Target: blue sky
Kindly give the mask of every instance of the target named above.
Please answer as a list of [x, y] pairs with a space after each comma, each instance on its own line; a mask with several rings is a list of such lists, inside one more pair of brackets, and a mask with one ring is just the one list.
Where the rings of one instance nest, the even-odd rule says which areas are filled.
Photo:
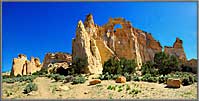
[[152, 33], [153, 37], [157, 40], [159, 40], [162, 46], [172, 46], [175, 41], [176, 37], [178, 37], [183, 40], [183, 45], [188, 59], [193, 58], [197, 58], [197, 2], [122, 2], [124, 3], [118, 2], [26, 2], [3, 2], [2, 13], [2, 56], [2, 71], [6, 71], [11, 69], [12, 63], [12, 59], [20, 53], [25, 54], [30, 58], [30, 56], [39, 57], [42, 62], [44, 57], [47, 52], [67, 52], [71, 53], [72, 49], [72, 40], [75, 36], [75, 31], [78, 20], [84, 20], [88, 13], [92, 13], [96, 24], [101, 25], [105, 24], [109, 18], [122, 17], [131, 22], [134, 27]]

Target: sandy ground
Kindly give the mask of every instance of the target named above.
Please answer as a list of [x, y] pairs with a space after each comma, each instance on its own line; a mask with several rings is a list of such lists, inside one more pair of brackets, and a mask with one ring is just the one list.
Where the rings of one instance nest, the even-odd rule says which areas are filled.
[[[133, 82], [135, 81], [128, 82], [124, 84], [116, 83], [112, 80], [105, 80], [100, 83], [100, 84], [89, 86], [89, 83], [90, 79], [88, 80], [83, 84], [71, 85], [73, 84], [69, 83], [55, 82], [55, 81], [45, 77], [39, 77], [34, 80], [34, 81], [38, 86], [38, 90], [34, 91], [29, 94], [23, 94], [23, 90], [27, 84], [26, 82], [19, 82], [12, 84], [3, 83], [2, 93], [3, 91], [2, 98], [5, 99], [35, 99], [197, 99], [197, 83], [187, 86], [180, 86], [182, 87], [177, 89], [171, 88], [164, 88], [167, 86], [164, 84], [153, 83], [143, 82]], [[141, 90], [141, 92], [137, 94], [129, 94], [130, 90], [126, 90], [126, 85], [129, 85], [131, 89], [136, 89]], [[117, 85], [122, 87], [122, 91], [118, 92], [119, 87], [115, 90], [110, 90], [106, 88], [110, 85], [114, 86]], [[68, 88], [64, 90], [57, 90], [60, 86], [63, 87]]]

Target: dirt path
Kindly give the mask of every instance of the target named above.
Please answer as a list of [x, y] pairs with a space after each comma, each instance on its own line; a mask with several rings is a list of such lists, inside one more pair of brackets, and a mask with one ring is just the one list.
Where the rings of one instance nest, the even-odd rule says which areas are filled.
[[38, 86], [38, 92], [41, 98], [47, 98], [52, 97], [52, 94], [50, 92], [49, 87], [50, 89], [49, 85], [51, 81], [48, 79], [43, 78], [45, 77], [38, 77], [40, 78], [36, 78], [35, 81], [35, 82]]

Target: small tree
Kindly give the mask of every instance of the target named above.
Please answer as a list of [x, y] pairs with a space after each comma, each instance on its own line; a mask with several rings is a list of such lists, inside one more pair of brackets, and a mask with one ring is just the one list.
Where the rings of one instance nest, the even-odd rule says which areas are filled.
[[116, 59], [116, 57], [112, 57], [114, 58], [111, 58], [107, 61], [104, 63], [103, 68], [103, 73], [107, 73], [108, 72], [110, 74], [120, 74], [124, 75], [124, 73], [128, 73], [130, 74], [135, 72], [135, 69], [137, 65], [135, 61], [133, 60], [128, 60], [124, 58]]
[[34, 83], [30, 83], [25, 87], [24, 92], [25, 94], [29, 93], [33, 91], [37, 91], [38, 89], [37, 85]]
[[147, 62], [143, 64], [141, 69], [142, 75], [149, 74], [150, 74], [154, 76], [158, 74], [158, 71], [155, 67], [153, 62], [149, 61], [147, 61]]
[[156, 53], [154, 57], [154, 61], [155, 65], [159, 70], [159, 73], [165, 75], [173, 71], [178, 71], [179, 69], [179, 64], [178, 60], [175, 56], [171, 55], [171, 56], [164, 53], [165, 52], [159, 52], [161, 53]]
[[86, 59], [78, 58], [80, 57], [75, 57], [75, 58], [72, 62], [72, 66], [69, 72], [72, 73], [76, 73], [77, 74], [82, 73], [85, 69], [85, 68], [88, 64], [88, 63]]

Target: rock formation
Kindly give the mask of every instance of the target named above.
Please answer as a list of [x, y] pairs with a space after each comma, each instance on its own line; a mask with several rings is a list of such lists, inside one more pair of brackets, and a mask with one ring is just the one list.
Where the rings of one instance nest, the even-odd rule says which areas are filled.
[[[102, 64], [106, 61], [111, 57], [114, 56], [119, 57], [123, 57], [129, 59], [135, 59], [138, 67], [137, 70], [139, 70], [143, 62], [149, 61], [152, 60], [156, 52], [160, 52], [162, 51], [162, 47], [159, 42], [156, 41], [152, 36], [152, 35], [141, 30], [137, 29], [132, 26], [130, 22], [122, 18], [110, 18], [108, 22], [104, 25], [103, 26], [99, 26], [94, 23], [93, 17], [90, 13], [86, 18], [83, 25], [82, 21], [79, 21], [77, 26], [76, 33], [76, 37], [73, 41], [72, 48], [72, 53], [73, 61], [75, 61], [75, 58], [78, 57], [83, 59], [87, 59], [88, 65], [85, 71], [87, 73], [93, 73], [97, 74], [102, 73]], [[123, 27], [114, 29], [114, 26], [118, 24], [119, 24]]]
[[183, 41], [181, 39], [177, 38], [176, 39], [176, 40], [174, 44], [173, 43], [173, 47], [164, 46], [166, 47], [164, 47], [164, 52], [167, 54], [173, 55], [177, 57], [182, 63], [185, 63], [187, 61], [185, 52], [184, 51], [183, 45], [182, 47]]
[[187, 61], [186, 60], [185, 66], [187, 66], [191, 68], [193, 73], [197, 73], [198, 62], [197, 59], [192, 59]]
[[[80, 22], [79, 20], [76, 32], [76, 39], [73, 39], [73, 49], [72, 53], [73, 59], [74, 62], [76, 58], [80, 58], [85, 59], [88, 64], [87, 68], [84, 69], [85, 73], [92, 73], [101, 74], [102, 72], [101, 56], [100, 55], [99, 50], [96, 45], [96, 40], [93, 38], [92, 38], [90, 33], [94, 32], [90, 30], [88, 31], [90, 32], [87, 32], [81, 20]], [[88, 22], [88, 26], [89, 25], [93, 23], [92, 20]]]
[[11, 75], [16, 76], [19, 74], [20, 75], [26, 75], [31, 74], [35, 72], [40, 70], [41, 68], [41, 64], [38, 58], [31, 57], [31, 61], [28, 60], [26, 56], [27, 55], [20, 54], [19, 53], [18, 58], [14, 58], [13, 61], [11, 73]]
[[61, 68], [65, 69], [68, 68], [72, 61], [72, 59], [71, 55], [70, 55], [66, 53], [56, 52], [58, 53], [47, 53], [44, 58], [43, 65], [42, 69], [43, 67], [43, 69], [47, 68], [49, 72], [57, 72], [57, 70]]

